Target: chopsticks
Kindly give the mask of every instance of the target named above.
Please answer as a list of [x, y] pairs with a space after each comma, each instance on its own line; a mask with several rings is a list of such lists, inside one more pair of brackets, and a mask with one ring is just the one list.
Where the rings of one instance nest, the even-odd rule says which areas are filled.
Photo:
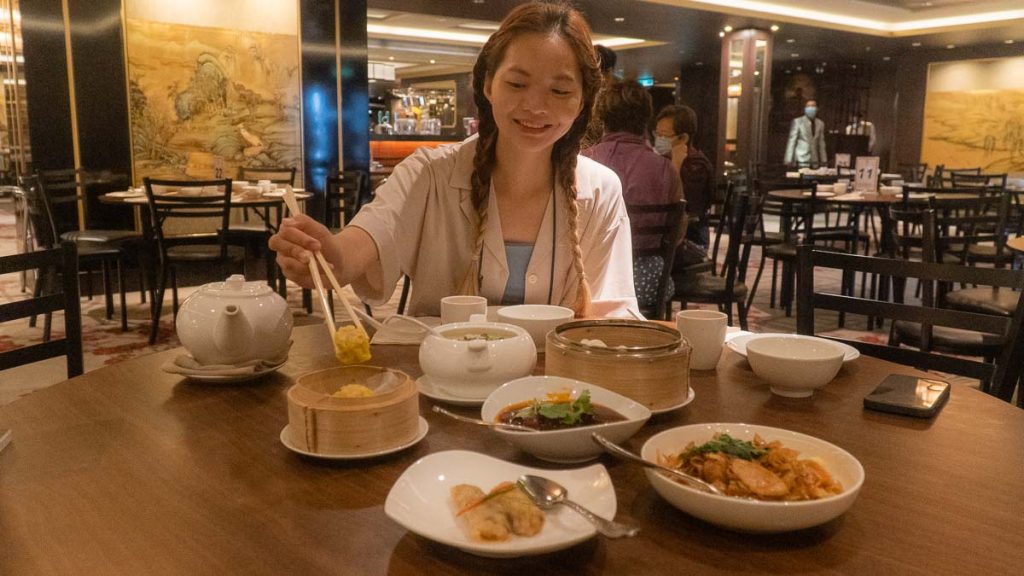
[[[366, 331], [363, 325], [347, 300], [343, 295], [341, 286], [326, 260], [320, 251], [315, 251], [315, 257], [308, 261], [309, 270], [320, 297], [325, 316], [325, 322], [333, 338], [335, 328], [332, 310], [323, 285], [317, 263], [319, 261], [339, 299], [342, 303], [348, 316], [352, 319], [354, 326], [366, 336]], [[300, 213], [297, 201], [293, 192], [290, 188], [286, 188], [283, 198], [288, 209], [294, 216]]]

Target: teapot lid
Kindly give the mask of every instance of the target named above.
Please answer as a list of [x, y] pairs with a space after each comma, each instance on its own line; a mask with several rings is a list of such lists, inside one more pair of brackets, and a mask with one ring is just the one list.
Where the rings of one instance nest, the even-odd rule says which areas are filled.
[[221, 297], [248, 297], [263, 296], [273, 293], [272, 288], [263, 281], [246, 281], [244, 276], [240, 274], [235, 274], [228, 277], [225, 281], [209, 283], [203, 286], [201, 290], [206, 293]]

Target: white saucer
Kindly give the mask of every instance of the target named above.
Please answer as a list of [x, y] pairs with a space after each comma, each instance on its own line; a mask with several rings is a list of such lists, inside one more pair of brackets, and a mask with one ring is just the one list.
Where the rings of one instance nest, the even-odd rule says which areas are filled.
[[746, 357], [746, 346], [749, 341], [759, 338], [773, 336], [784, 336], [796, 339], [803, 339], [824, 340], [836, 345], [843, 349], [845, 353], [844, 358], [844, 362], [848, 362], [861, 356], [859, 350], [849, 345], [832, 340], [803, 335], [772, 333], [760, 333], [740, 336], [728, 340], [725, 345], [733, 351], [745, 357]]
[[242, 382], [248, 380], [252, 380], [259, 378], [276, 371], [282, 367], [287, 361], [287, 359], [279, 364], [258, 373], [250, 373], [234, 375], [222, 375], [204, 374], [200, 372], [190, 373], [185, 374], [178, 372], [167, 372], [169, 373], [179, 375], [198, 382], [215, 383], [227, 383]]
[[689, 392], [686, 398], [680, 403], [676, 405], [659, 409], [651, 409], [651, 414], [656, 415], [662, 414], [679, 409], [687, 405], [693, 401], [695, 397], [695, 392], [691, 385], [689, 388]]
[[429, 426], [425, 418], [421, 416], [418, 419], [419, 427], [417, 435], [410, 441], [404, 444], [391, 448], [369, 453], [355, 454], [337, 454], [315, 453], [309, 452], [291, 444], [288, 433], [290, 426], [286, 425], [282, 430], [280, 434], [280, 440], [285, 447], [294, 452], [308, 457], [331, 460], [355, 460], [368, 459], [395, 453], [410, 447], [421, 441], [427, 434], [429, 430]]
[[437, 387], [425, 374], [416, 380], [419, 390], [421, 394], [435, 400], [456, 406], [473, 407], [478, 407], [484, 404], [486, 398], [475, 399], [451, 395]]

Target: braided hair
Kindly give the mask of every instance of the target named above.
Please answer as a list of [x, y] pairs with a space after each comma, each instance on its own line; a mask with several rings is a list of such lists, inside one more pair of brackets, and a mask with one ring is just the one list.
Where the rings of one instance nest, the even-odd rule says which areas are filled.
[[582, 109], [567, 133], [556, 142], [552, 149], [551, 160], [556, 185], [565, 192], [569, 213], [569, 229], [571, 234], [573, 267], [577, 281], [576, 298], [572, 306], [578, 318], [590, 316], [591, 293], [584, 268], [579, 229], [579, 212], [575, 177], [576, 163], [581, 141], [591, 120], [594, 102], [601, 85], [601, 77], [596, 53], [593, 47], [589, 25], [578, 11], [563, 3], [531, 2], [517, 7], [504, 19], [498, 31], [493, 34], [481, 50], [473, 70], [474, 99], [480, 114], [479, 132], [471, 184], [471, 199], [479, 218], [471, 259], [460, 289], [460, 293], [475, 295], [479, 291], [480, 257], [488, 217], [487, 213], [492, 175], [496, 161], [498, 130], [491, 105], [484, 92], [487, 79], [497, 70], [510, 43], [524, 34], [535, 33], [559, 35], [569, 46], [578, 61], [582, 84]]

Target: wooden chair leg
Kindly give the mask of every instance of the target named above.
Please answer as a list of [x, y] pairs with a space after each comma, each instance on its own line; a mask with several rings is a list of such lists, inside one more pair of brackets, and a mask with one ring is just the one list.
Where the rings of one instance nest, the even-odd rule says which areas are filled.
[[748, 312], [749, 310], [745, 304], [744, 299], [740, 298], [737, 302], [737, 307], [740, 325], [741, 330], [748, 331]]
[[753, 282], [749, 290], [749, 294], [747, 300], [747, 308], [751, 308], [757, 290], [760, 279], [761, 279], [765, 263], [765, 256], [762, 254], [761, 260]]
[[154, 288], [151, 305], [151, 327], [149, 341], [150, 346], [155, 343], [159, 332], [160, 318], [162, 311], [162, 304], [165, 293], [165, 288], [167, 277], [167, 269], [161, 268], [158, 275], [157, 284]]
[[108, 321], [112, 318], [114, 310], [113, 298], [110, 274], [110, 262], [105, 258], [101, 263], [101, 273], [104, 293], [105, 311], [105, 317]]

